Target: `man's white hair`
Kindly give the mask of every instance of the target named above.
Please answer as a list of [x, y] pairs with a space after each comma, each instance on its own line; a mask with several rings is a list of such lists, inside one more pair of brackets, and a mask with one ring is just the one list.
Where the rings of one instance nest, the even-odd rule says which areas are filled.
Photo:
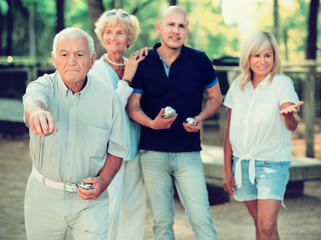
[[92, 57], [94, 52], [95, 52], [94, 46], [94, 42], [92, 38], [88, 33], [81, 29], [73, 27], [68, 27], [61, 31], [57, 34], [56, 35], [53, 42], [53, 49], [52, 51], [55, 58], [56, 56], [57, 46], [59, 41], [66, 37], [70, 37], [73, 38], [79, 36], [83, 36], [87, 38], [90, 55]]

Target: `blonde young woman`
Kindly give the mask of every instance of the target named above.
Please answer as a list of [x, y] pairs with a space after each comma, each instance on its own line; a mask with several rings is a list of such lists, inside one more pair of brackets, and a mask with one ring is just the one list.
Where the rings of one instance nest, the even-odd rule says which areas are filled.
[[258, 31], [251, 34], [245, 42], [241, 52], [240, 61], [241, 73], [231, 86], [226, 96], [224, 104], [228, 109], [228, 116], [224, 144], [224, 168], [225, 174], [223, 183], [225, 190], [237, 200], [244, 201], [249, 213], [253, 219], [256, 230], [256, 240], [280, 240], [277, 227], [277, 218], [284, 196], [289, 176], [289, 169], [291, 162], [291, 131], [296, 130], [299, 120], [296, 110], [304, 103], [299, 101], [292, 82], [289, 78], [281, 74], [281, 64], [280, 55], [277, 43], [274, 37], [270, 32]]
[[[108, 188], [109, 200], [109, 210], [108, 239], [113, 240], [122, 239], [120, 240], [133, 239], [143, 239], [146, 203], [145, 191], [142, 178], [137, 147], [140, 132], [139, 125], [129, 119], [126, 113], [127, 123], [128, 133], [128, 141], [129, 155], [123, 161], [119, 171]], [[127, 100], [133, 90], [130, 85], [138, 65], [144, 58], [142, 51], [132, 54], [129, 59], [124, 58], [125, 51], [134, 44], [140, 31], [138, 19], [121, 9], [114, 9], [103, 13], [97, 21], [95, 32], [98, 38], [106, 50], [106, 54], [96, 61], [90, 73], [98, 77], [115, 89], [120, 98], [122, 104], [125, 109]]]

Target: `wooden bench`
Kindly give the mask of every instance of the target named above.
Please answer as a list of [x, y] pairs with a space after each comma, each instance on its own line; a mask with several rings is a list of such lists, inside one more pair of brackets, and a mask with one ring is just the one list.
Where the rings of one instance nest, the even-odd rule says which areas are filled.
[[[286, 196], [296, 195], [303, 194], [304, 186], [304, 181], [315, 180], [321, 180], [321, 160], [309, 158], [301, 158], [292, 156], [292, 161], [290, 169], [290, 177], [289, 182], [287, 186]], [[223, 188], [224, 166], [224, 157], [223, 148], [219, 147], [206, 145], [202, 145], [202, 149], [201, 153], [204, 169], [207, 184], [212, 185], [218, 186]]]
[[22, 100], [16, 99], [4, 98], [0, 98], [0, 136], [3, 138], [14, 139], [12, 138], [21, 137], [27, 135], [29, 130], [28, 129], [24, 124], [23, 115], [24, 112]]
[[19, 122], [23, 123], [23, 112], [24, 114], [23, 104], [22, 100], [18, 99], [2, 98], [0, 98], [0, 120], [2, 121], [15, 122]]

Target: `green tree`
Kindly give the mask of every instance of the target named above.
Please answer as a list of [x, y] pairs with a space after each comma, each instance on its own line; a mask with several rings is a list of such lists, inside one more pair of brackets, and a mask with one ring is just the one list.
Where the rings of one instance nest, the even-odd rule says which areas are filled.
[[101, 56], [105, 51], [103, 47], [101, 45], [99, 41], [94, 32], [95, 27], [95, 23], [104, 11], [104, 7], [102, 1], [103, 0], [87, 0], [88, 6], [89, 6], [88, 10], [90, 22], [91, 30], [93, 37], [95, 45], [96, 55], [97, 53], [97, 58]]
[[[195, 5], [192, 5], [189, 1], [185, 1], [185, 9], [189, 12], [190, 27], [190, 34], [188, 42], [192, 47], [198, 48], [206, 53], [211, 58], [218, 56], [225, 55], [238, 56], [239, 34], [236, 28], [236, 24], [229, 25], [225, 24], [221, 11], [221, 6], [214, 3], [214, 1], [208, 0], [198, 0], [197, 9], [195, 9]], [[199, 37], [199, 44], [195, 44], [195, 39]], [[197, 33], [200, 36], [196, 36]], [[203, 17], [196, 17], [201, 16]]]
[[3, 0], [0, 0], [0, 56], [4, 55], [3, 44], [3, 39], [5, 24], [4, 26], [5, 18], [5, 17], [8, 11], [8, 6], [7, 1]]
[[[306, 58], [306, 49], [308, 38], [308, 20], [310, 15], [309, 6], [309, 2], [306, 0], [296, 0], [298, 1], [293, 1], [293, 5], [289, 5], [285, 2], [279, 1], [278, 11], [279, 13], [279, 43], [282, 55], [286, 60], [293, 61], [297, 61], [302, 60]], [[274, 28], [274, 22], [272, 21], [273, 11], [273, 6], [267, 2], [262, 1], [257, 3], [255, 9], [252, 10], [255, 12], [259, 12], [260, 16], [256, 20], [257, 24], [257, 28], [266, 29], [273, 32]], [[315, 46], [320, 45], [320, 37], [317, 37]], [[314, 25], [311, 30], [317, 31], [317, 27], [318, 26]], [[320, 31], [315, 33], [316, 36], [320, 35]], [[309, 46], [313, 46], [313, 44], [309, 44]], [[312, 50], [317, 53], [319, 51]], [[318, 10], [316, 14], [319, 15]], [[316, 10], [314, 6], [314, 11]]]
[[6, 20], [7, 26], [7, 36], [6, 41], [7, 43], [5, 53], [7, 56], [14, 55], [12, 54], [13, 52], [12, 44], [13, 42], [13, 25], [14, 21], [13, 14], [13, 1], [11, 0], [7, 0], [8, 7], [7, 18], [7, 22]]
[[[32, 39], [32, 29], [33, 25], [36, 45], [36, 56], [49, 56], [53, 38], [57, 31], [57, 22], [64, 22], [64, 26], [68, 27], [73, 26], [81, 28], [88, 32], [95, 40], [95, 44], [98, 56], [105, 51], [96, 38], [94, 31], [94, 23], [105, 10], [115, 8], [122, 8], [137, 17], [140, 23], [141, 33], [133, 48], [126, 55], [135, 50], [146, 46], [150, 47], [160, 39], [156, 29], [156, 24], [159, 20], [162, 11], [175, 1], [165, 0], [154, 1], [148, 0], [44, 0], [40, 1], [32, 0], [0, 0], [0, 38], [0, 54], [20, 55], [27, 56], [30, 48], [28, 38]], [[206, 52], [209, 57], [220, 55], [227, 55], [238, 56], [240, 33], [236, 24], [226, 25], [221, 13], [221, 2], [210, 0], [181, 0], [174, 3], [182, 7], [188, 12], [190, 23], [190, 35], [186, 43], [188, 45]], [[279, 31], [279, 42], [282, 54], [287, 59], [291, 61], [297, 61], [305, 58], [306, 46], [308, 32], [309, 0], [304, 0], [293, 1], [293, 5], [288, 5], [283, 1], [278, 1]], [[274, 27], [273, 12], [273, 1], [257, 1], [250, 17], [256, 24], [255, 28], [261, 28], [273, 31]], [[25, 23], [31, 18], [31, 2], [34, 7], [34, 23], [27, 27]], [[320, 43], [320, 32], [316, 32], [316, 50]], [[59, 2], [64, 9], [58, 6]]]
[[317, 49], [317, 27], [318, 13], [320, 2], [319, 0], [311, 0], [310, 5], [309, 15], [308, 26], [308, 34], [306, 44], [306, 58], [309, 59], [316, 59]]
[[274, 34], [277, 41], [279, 42], [279, 10], [278, 6], [279, 8], [278, 0], [273, 0], [273, 11], [274, 27]]
[[63, 0], [56, 0], [56, 8], [57, 20], [56, 31], [57, 33], [64, 29], [65, 28], [64, 13], [64, 7], [65, 1]]

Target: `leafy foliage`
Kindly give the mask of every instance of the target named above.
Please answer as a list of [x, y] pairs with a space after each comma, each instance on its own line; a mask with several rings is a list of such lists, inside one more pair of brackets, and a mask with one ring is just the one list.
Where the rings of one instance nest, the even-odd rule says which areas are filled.
[[[295, 0], [297, 1], [292, 1], [293, 5], [288, 5], [283, 1], [279, 1], [280, 29], [280, 36], [279, 43], [282, 56], [285, 60], [293, 61], [297, 61], [301, 60], [305, 58], [305, 51], [307, 35], [308, 18], [309, 14], [309, 8], [310, 0]], [[271, 17], [273, 12], [272, 4], [266, 5], [261, 2], [256, 5], [255, 12], [260, 12], [261, 16], [257, 19], [257, 27], [269, 30], [273, 32], [273, 18]], [[320, 49], [321, 45], [321, 30], [318, 33], [318, 49]], [[321, 59], [321, 54], [319, 50], [318, 53], [318, 58]], [[319, 20], [321, 17], [319, 11], [319, 13]]]
[[4, 0], [0, 0], [0, 11], [2, 15], [5, 15], [7, 12], [9, 7], [8, 6], [7, 2]]
[[[180, 0], [176, 3], [185, 9], [189, 14], [189, 23], [190, 33], [189, 38], [186, 44], [206, 52], [210, 58], [227, 55], [232, 56], [238, 56], [241, 39], [241, 33], [236, 23], [228, 25], [225, 23], [221, 13], [221, 1], [217, 0]], [[14, 13], [13, 50], [13, 55], [28, 56], [29, 51], [28, 38], [28, 15], [33, 5], [36, 18], [35, 22], [36, 36], [37, 56], [49, 57], [53, 38], [55, 34], [56, 18], [56, 0], [15, 0], [13, 9]], [[280, 48], [284, 58], [289, 60], [296, 61], [304, 59], [305, 43], [307, 35], [307, 23], [309, 7], [309, 0], [297, 0], [291, 5], [285, 5], [284, 1], [279, 1], [280, 26]], [[159, 21], [161, 13], [169, 4], [170, 0], [161, 0], [157, 1], [147, 0], [100, 0], [107, 11], [113, 5], [117, 8], [123, 8], [128, 12], [136, 15], [140, 23], [141, 33], [137, 41], [132, 49], [128, 50], [128, 55], [133, 51], [146, 46], [151, 47], [160, 39], [156, 29], [156, 23]], [[91, 31], [88, 10], [88, 5], [86, 0], [65, 0], [65, 26], [75, 26], [83, 29], [92, 35], [95, 34]], [[273, 4], [271, 0], [259, 0], [256, 4], [250, 16], [243, 17], [251, 17], [255, 22], [256, 28], [261, 28], [273, 31]], [[4, 19], [3, 25], [6, 26], [6, 15], [8, 11], [8, 5], [6, 0], [0, 0], [0, 13]], [[6, 38], [7, 34], [5, 30], [1, 33], [2, 41], [2, 49], [6, 47]], [[321, 44], [321, 33], [319, 30], [318, 44], [319, 50]], [[321, 57], [319, 51], [318, 58]]]

